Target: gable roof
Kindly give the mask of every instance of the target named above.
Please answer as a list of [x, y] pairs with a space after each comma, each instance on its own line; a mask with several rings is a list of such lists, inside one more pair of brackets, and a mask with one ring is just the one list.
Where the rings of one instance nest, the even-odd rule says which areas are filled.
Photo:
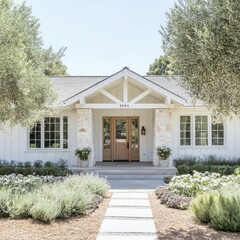
[[156, 91], [160, 91], [163, 93], [172, 95], [171, 97], [182, 104], [187, 105], [191, 103], [192, 99], [185, 89], [179, 85], [180, 76], [162, 76], [152, 75], [142, 76], [132, 71], [125, 67], [125, 68], [110, 76], [65, 76], [57, 77], [59, 76], [50, 77], [52, 81], [53, 85], [57, 92], [59, 97], [59, 101], [63, 103], [70, 104], [74, 103], [81, 97], [87, 96], [89, 94], [107, 85], [117, 79], [125, 75], [129, 76], [129, 75], [138, 81], [140, 81]]

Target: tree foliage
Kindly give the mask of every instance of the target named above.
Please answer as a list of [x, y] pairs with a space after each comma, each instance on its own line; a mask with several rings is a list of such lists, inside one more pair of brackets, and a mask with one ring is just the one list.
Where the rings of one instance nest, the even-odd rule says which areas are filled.
[[47, 55], [45, 50], [43, 48], [42, 40], [39, 34], [39, 22], [32, 14], [31, 9], [24, 4], [18, 5], [14, 5], [12, 1], [8, 0], [0, 0], [0, 86], [0, 125], [9, 124], [12, 126], [18, 124], [25, 126], [29, 125], [40, 119], [44, 114], [48, 113], [55, 98], [55, 94], [49, 80], [44, 73], [45, 69], [44, 54]]
[[61, 58], [63, 57], [66, 50], [66, 47], [61, 48], [57, 53], [54, 52], [52, 47], [49, 47], [49, 48], [43, 51], [43, 60], [45, 64], [44, 71], [45, 75], [51, 76], [56, 75], [58, 76], [67, 75], [67, 67], [62, 63]]
[[182, 77], [182, 84], [195, 98], [203, 100], [214, 112], [223, 115], [227, 115], [240, 114], [240, 37], [240, 1], [232, 0], [179, 0], [167, 15], [167, 26], [160, 31], [163, 37], [163, 46], [165, 51], [174, 61], [174, 65], [177, 71]]
[[155, 60], [149, 67], [149, 72], [148, 70], [147, 75], [172, 75], [176, 74], [172, 65], [169, 59], [165, 56], [160, 56], [160, 57], [155, 59]]

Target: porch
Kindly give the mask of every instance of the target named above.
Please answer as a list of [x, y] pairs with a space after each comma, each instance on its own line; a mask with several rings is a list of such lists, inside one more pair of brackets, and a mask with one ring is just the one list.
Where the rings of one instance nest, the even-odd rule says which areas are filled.
[[172, 167], [162, 168], [153, 166], [152, 162], [98, 162], [95, 166], [87, 168], [72, 167], [71, 170], [76, 173], [84, 173], [82, 174], [91, 173], [96, 174], [99, 176], [107, 179], [111, 186], [111, 189], [154, 189], [159, 186], [164, 184], [163, 179], [166, 176], [174, 176], [176, 173], [176, 168]]
[[73, 167], [69, 170], [71, 170], [75, 173], [92, 173], [97, 174], [102, 177], [112, 178], [137, 179], [162, 179], [166, 176], [174, 176], [176, 173], [176, 168], [174, 167], [168, 167], [164, 168], [158, 167], [153, 166], [152, 162], [97, 162], [95, 166], [86, 168], [74, 167]]

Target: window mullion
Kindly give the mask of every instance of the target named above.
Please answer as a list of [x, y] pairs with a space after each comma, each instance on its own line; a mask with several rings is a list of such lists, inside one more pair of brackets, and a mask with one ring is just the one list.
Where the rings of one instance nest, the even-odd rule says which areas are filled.
[[195, 115], [192, 115], [192, 126], [193, 132], [192, 130], [193, 138], [193, 144], [192, 142], [193, 145], [191, 146], [196, 146], [195, 142], [196, 143], [195, 129]]
[[210, 115], [208, 115], [208, 146], [212, 146], [212, 119]]
[[41, 123], [42, 123], [41, 126], [41, 149], [44, 149], [45, 148], [44, 143], [45, 145], [45, 118], [44, 118]]
[[64, 135], [63, 130], [63, 117], [60, 117], [60, 148], [63, 149], [63, 133]]

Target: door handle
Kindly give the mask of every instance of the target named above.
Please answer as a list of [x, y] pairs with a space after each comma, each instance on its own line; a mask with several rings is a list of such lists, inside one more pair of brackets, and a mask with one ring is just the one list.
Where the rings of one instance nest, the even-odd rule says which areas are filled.
[[129, 149], [129, 142], [127, 142], [127, 149]]

